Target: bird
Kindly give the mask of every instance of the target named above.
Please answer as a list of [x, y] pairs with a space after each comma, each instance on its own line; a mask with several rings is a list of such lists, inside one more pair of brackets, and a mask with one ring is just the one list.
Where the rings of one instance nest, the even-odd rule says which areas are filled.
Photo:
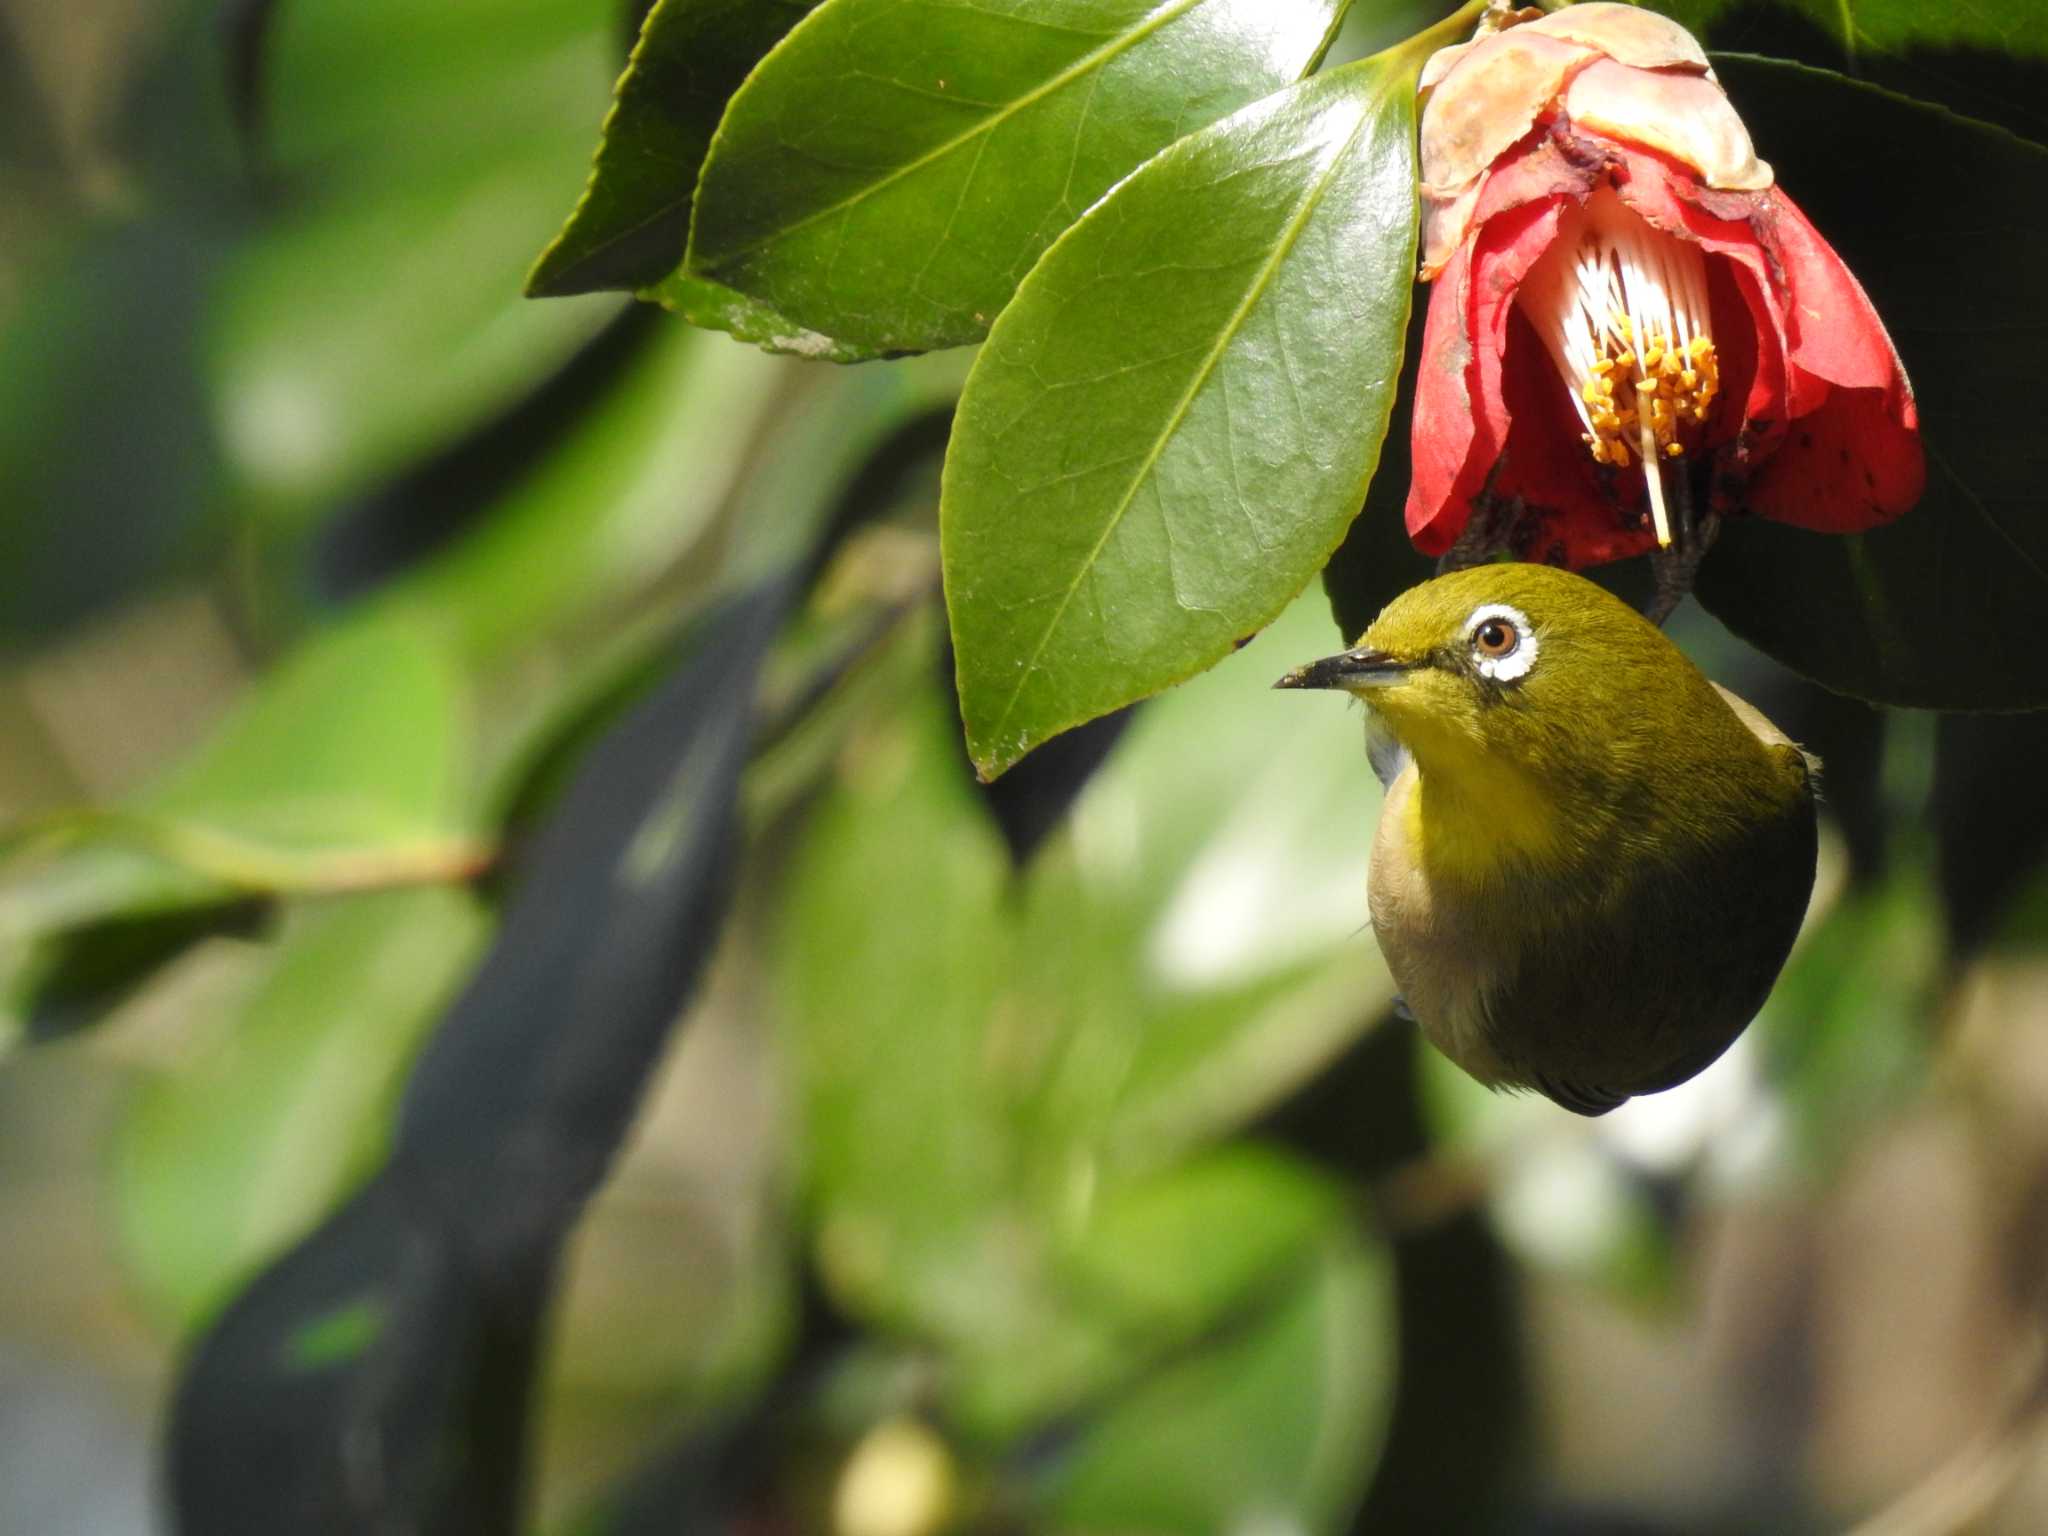
[[1385, 607], [1353, 648], [1294, 669], [1275, 687], [1345, 690], [1367, 706], [1368, 757], [1385, 790], [1367, 878], [1370, 920], [1406, 1010], [1436, 1047], [1482, 1084], [1537, 1093], [1587, 1117], [1688, 1080], [1722, 1055], [1762, 1008], [1790, 952], [1809, 902], [1816, 871], [1819, 764], [1752, 706], [1708, 679], [1658, 626], [1587, 578], [1549, 565], [1507, 561], [1453, 570], [1406, 590]]

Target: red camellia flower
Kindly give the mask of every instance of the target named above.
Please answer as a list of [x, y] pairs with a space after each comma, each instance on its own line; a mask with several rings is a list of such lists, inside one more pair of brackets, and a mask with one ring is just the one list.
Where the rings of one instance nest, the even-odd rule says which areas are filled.
[[1435, 55], [1422, 74], [1423, 279], [1434, 281], [1413, 418], [1413, 467], [1406, 526], [1421, 551], [1443, 554], [1479, 513], [1484, 544], [1576, 568], [1672, 545], [1701, 497], [1709, 514], [1747, 511], [1824, 533], [1864, 530], [1906, 511], [1922, 492], [1924, 466], [1912, 393], [1894, 348], [1862, 288], [1792, 202], [1777, 189], [1692, 35], [1669, 20], [1624, 4], [1581, 3]]

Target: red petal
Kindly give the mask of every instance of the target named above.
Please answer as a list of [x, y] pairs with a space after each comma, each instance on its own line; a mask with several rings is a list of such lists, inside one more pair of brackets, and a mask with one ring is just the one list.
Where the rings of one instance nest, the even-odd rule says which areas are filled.
[[1796, 415], [1783, 443], [1752, 479], [1748, 499], [1754, 512], [1822, 532], [1855, 532], [1890, 520], [1916, 504], [1924, 488], [1925, 466], [1912, 392], [1889, 336], [1860, 284], [1790, 199], [1774, 190], [1766, 228], [1781, 263], [1790, 293], [1791, 358], [1796, 376], [1804, 376], [1826, 390], [1820, 404]]
[[1784, 365], [1784, 342], [1768, 287], [1749, 264], [1730, 260], [1708, 262], [1711, 320], [1721, 372], [1724, 403], [1709, 426], [1708, 442], [1713, 445], [1737, 441], [1744, 462], [1771, 452], [1789, 420], [1788, 392], [1795, 384]]
[[1411, 426], [1411, 477], [1405, 512], [1406, 528], [1419, 551], [1432, 556], [1445, 552], [1463, 530], [1477, 482], [1466, 483], [1465, 466], [1476, 457], [1472, 451], [1478, 432], [1466, 379], [1472, 354], [1463, 316], [1470, 269], [1470, 245], [1458, 245], [1430, 291]]
[[1822, 533], [1856, 532], [1887, 522], [1914, 506], [1924, 489], [1925, 464], [1917, 430], [1898, 421], [1896, 401], [1884, 390], [1835, 388], [1821, 408], [1793, 422], [1779, 446], [1760, 466], [1749, 483], [1746, 504], [1757, 514]]
[[1555, 238], [1563, 199], [1524, 205], [1489, 221], [1468, 245], [1459, 248], [1436, 281], [1427, 315], [1412, 426], [1412, 476], [1406, 508], [1406, 525], [1415, 546], [1425, 554], [1441, 554], [1451, 546], [1469, 519], [1472, 498], [1482, 490], [1506, 443], [1509, 417], [1502, 390], [1502, 358], [1515, 292], [1525, 274]]
[[1791, 200], [1775, 188], [1769, 194], [1764, 229], [1783, 269], [1789, 299], [1787, 328], [1791, 336], [1790, 360], [1795, 367], [1838, 386], [1886, 390], [1897, 387], [1904, 403], [1905, 423], [1914, 425], [1910, 393], [1889, 336], [1860, 284]]

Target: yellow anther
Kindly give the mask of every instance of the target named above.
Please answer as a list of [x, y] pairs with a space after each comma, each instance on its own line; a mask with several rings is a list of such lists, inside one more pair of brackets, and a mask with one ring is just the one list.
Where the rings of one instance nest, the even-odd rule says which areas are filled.
[[[1718, 384], [1717, 358], [1710, 338], [1699, 335], [1681, 343], [1667, 330], [1637, 329], [1626, 313], [1615, 311], [1601, 346], [1609, 354], [1588, 361], [1579, 392], [1591, 432], [1580, 435], [1595, 463], [1624, 470], [1641, 459], [1678, 460], [1688, 452], [1682, 434], [1704, 423]], [[1624, 382], [1633, 387], [1617, 394], [1617, 384]]]

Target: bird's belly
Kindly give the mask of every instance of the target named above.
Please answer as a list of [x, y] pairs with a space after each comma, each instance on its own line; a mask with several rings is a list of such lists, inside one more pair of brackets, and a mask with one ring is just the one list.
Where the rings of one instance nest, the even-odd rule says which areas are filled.
[[1490, 1085], [1536, 1087], [1583, 1113], [1684, 1081], [1721, 1053], [1760, 1008], [1798, 930], [1813, 874], [1814, 836], [1810, 802], [1735, 845], [1648, 867], [1637, 865], [1626, 887], [1615, 883], [1618, 861], [1582, 869], [1569, 881], [1504, 874], [1476, 890], [1431, 875], [1405, 834], [1407, 799], [1416, 789], [1411, 769], [1389, 791], [1375, 842], [1369, 892], [1374, 929], [1393, 977], [1431, 1042], [1475, 1078]]
[[1432, 1044], [1473, 1077], [1490, 1085], [1514, 1080], [1495, 1049], [1488, 1024], [1486, 995], [1498, 982], [1499, 941], [1476, 928], [1469, 912], [1438, 900], [1424, 871], [1413, 861], [1403, 829], [1416, 775], [1411, 763], [1396, 777], [1386, 796], [1373, 852], [1368, 887], [1369, 909], [1377, 941], [1402, 998]]

